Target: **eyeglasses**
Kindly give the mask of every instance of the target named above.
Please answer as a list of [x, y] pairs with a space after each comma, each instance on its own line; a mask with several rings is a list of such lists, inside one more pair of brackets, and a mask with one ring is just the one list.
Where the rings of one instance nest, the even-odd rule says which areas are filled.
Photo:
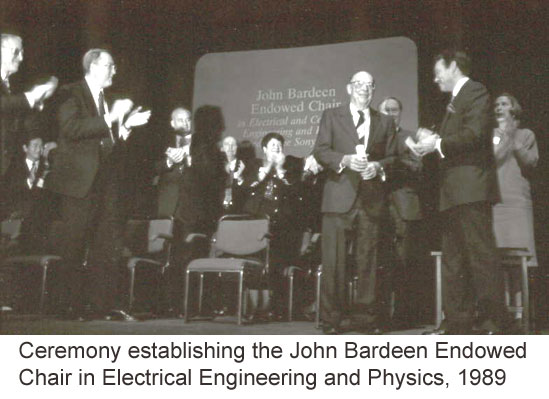
[[103, 67], [104, 67], [110, 70], [115, 71], [117, 70], [116, 65], [111, 63], [105, 64], [101, 64], [97, 63], [96, 65]]
[[23, 56], [24, 51], [22, 48], [7, 46], [2, 46], [2, 48], [8, 49], [12, 54], [15, 57]]
[[375, 88], [375, 83], [373, 82], [354, 81], [352, 81], [350, 82], [350, 83], [353, 87], [359, 89], [357, 88], [365, 87], [370, 90], [376, 89]]

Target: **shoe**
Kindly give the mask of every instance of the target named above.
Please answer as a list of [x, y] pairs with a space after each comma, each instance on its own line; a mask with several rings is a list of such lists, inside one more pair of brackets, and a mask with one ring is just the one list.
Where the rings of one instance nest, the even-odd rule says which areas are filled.
[[452, 335], [447, 330], [443, 328], [438, 328], [440, 329], [436, 329], [423, 332], [422, 335]]
[[107, 321], [116, 321], [131, 322], [135, 322], [136, 320], [134, 317], [122, 310], [112, 310], [106, 315], [105, 315], [103, 319]]
[[322, 328], [323, 334], [328, 335], [335, 335], [340, 334], [340, 332], [339, 328], [329, 325], [324, 325]]
[[284, 320], [283, 319], [283, 315], [279, 313], [270, 311], [266, 316], [268, 321], [276, 322]]
[[175, 308], [170, 308], [166, 310], [160, 313], [159, 317], [172, 318], [180, 319], [184, 318], [184, 314], [182, 312]]
[[393, 320], [390, 325], [390, 330], [393, 331], [399, 331], [410, 330], [416, 328], [417, 326], [414, 322], [407, 320]]

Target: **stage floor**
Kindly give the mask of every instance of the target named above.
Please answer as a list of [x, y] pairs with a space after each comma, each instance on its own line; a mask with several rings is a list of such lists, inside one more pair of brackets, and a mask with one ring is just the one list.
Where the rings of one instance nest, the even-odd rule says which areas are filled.
[[[194, 320], [186, 324], [182, 319], [148, 319], [132, 322], [106, 321], [87, 321], [83, 322], [60, 320], [52, 316], [28, 315], [20, 315], [8, 314], [3, 317], [0, 329], [0, 334], [26, 334], [35, 335], [49, 334], [53, 335], [60, 334], [100, 334], [172, 335], [321, 335], [322, 331], [315, 328], [315, 323], [310, 321], [272, 322], [236, 325], [236, 317], [230, 316], [218, 317], [212, 320], [208, 319]], [[394, 331], [387, 334], [405, 334], [416, 335], [433, 328], [435, 326], [424, 326], [424, 327], [412, 330]], [[352, 331], [346, 334], [357, 334]]]
[[[22, 315], [6, 314], [3, 318], [0, 328], [0, 334], [59, 335], [67, 334], [84, 335], [88, 334], [143, 335], [321, 335], [322, 331], [315, 328], [315, 323], [308, 321], [276, 322], [236, 325], [236, 317], [230, 316], [218, 317], [212, 320], [195, 320], [185, 324], [182, 319], [148, 319], [132, 322], [104, 321], [88, 321], [84, 322], [60, 320], [52, 316], [28, 315]], [[434, 325], [426, 325], [415, 329], [388, 332], [384, 335], [419, 335], [426, 331], [433, 329]], [[543, 330], [540, 334], [549, 334], [549, 330]], [[348, 332], [344, 334], [358, 334], [354, 332]]]

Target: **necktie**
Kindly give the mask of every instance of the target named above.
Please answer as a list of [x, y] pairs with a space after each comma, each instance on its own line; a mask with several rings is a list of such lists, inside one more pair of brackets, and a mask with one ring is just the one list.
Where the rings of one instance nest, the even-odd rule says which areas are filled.
[[455, 109], [454, 104], [455, 96], [452, 96], [450, 101], [448, 105], [447, 106], [447, 112], [454, 113], [455, 113]]
[[3, 81], [3, 83], [6, 89], [8, 94], [11, 94], [10, 84], [8, 78], [5, 78]]
[[[98, 110], [99, 116], [103, 117], [106, 113], [105, 108], [104, 94], [102, 90], [99, 92], [98, 99]], [[109, 127], [109, 132], [110, 138], [113, 144], [115, 142], [113, 133], [111, 127]]]
[[100, 91], [98, 97], [98, 108], [99, 116], [102, 116], [102, 118], [105, 114], [104, 100], [104, 96], [103, 91]]
[[359, 115], [359, 119], [356, 125], [356, 129], [357, 129], [365, 122], [364, 113], [363, 111], [359, 110], [358, 111]]
[[36, 180], [36, 176], [38, 168], [38, 163], [37, 161], [33, 161], [32, 166], [30, 170], [29, 178], [32, 188], [34, 185]]

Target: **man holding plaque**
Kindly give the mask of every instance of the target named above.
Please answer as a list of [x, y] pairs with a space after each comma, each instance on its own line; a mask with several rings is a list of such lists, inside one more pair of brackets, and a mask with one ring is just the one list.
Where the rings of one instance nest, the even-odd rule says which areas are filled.
[[[375, 88], [374, 78], [365, 70], [354, 74], [346, 86], [350, 101], [340, 107], [324, 110], [313, 154], [327, 171], [322, 203], [322, 279], [320, 307], [324, 333], [333, 334], [339, 333], [342, 319], [349, 313], [360, 331], [376, 332], [380, 308], [379, 298], [376, 294], [377, 254], [380, 221], [386, 213], [387, 198], [384, 181], [387, 170], [396, 156], [395, 128], [393, 119], [370, 108]], [[355, 274], [358, 278], [355, 302], [350, 308], [346, 302], [346, 289], [348, 278], [353, 276], [346, 263], [347, 245], [347, 231], [355, 232], [354, 249], [356, 256]]]
[[480, 328], [483, 333], [501, 332], [506, 326], [508, 318], [504, 306], [502, 271], [498, 262], [492, 226], [491, 205], [498, 201], [499, 195], [492, 152], [489, 122], [490, 101], [487, 89], [480, 83], [473, 81], [468, 77], [471, 63], [467, 55], [459, 51], [446, 51], [435, 58], [434, 80], [442, 92], [448, 92], [452, 95], [438, 133], [425, 129], [420, 129], [415, 149], [421, 155], [437, 151], [440, 158], [440, 193], [439, 206], [442, 218], [443, 286], [443, 305], [446, 319], [439, 330], [435, 330], [433, 334], [471, 334], [475, 310], [478, 310]]

